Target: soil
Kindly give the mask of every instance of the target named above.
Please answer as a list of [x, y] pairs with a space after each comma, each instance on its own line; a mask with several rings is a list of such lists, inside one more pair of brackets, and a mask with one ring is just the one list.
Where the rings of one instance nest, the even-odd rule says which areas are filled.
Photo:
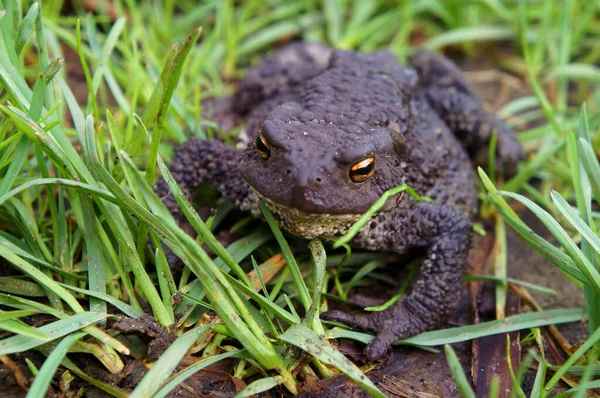
[[163, 327], [158, 324], [155, 319], [148, 315], [144, 315], [135, 319], [129, 318], [122, 318], [111, 325], [112, 329], [119, 331], [125, 334], [134, 334], [150, 339], [147, 351], [147, 359], [150, 361], [154, 361], [158, 359], [176, 338], [176, 336], [172, 334]]

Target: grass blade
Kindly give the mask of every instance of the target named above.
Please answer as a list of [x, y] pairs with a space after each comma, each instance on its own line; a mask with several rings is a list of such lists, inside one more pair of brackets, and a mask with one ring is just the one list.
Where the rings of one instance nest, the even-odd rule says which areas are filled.
[[[417, 335], [397, 342], [397, 344], [405, 344], [419, 346], [436, 346], [446, 344], [452, 344], [492, 335], [506, 333], [531, 328], [563, 323], [576, 322], [580, 321], [583, 317], [585, 313], [584, 308], [572, 308], [568, 309], [558, 309], [529, 313], [524, 313], [507, 317], [501, 320], [495, 320], [478, 324], [425, 332]], [[354, 332], [342, 329], [332, 329], [327, 332], [328, 338], [347, 338], [366, 343], [370, 342], [374, 337], [370, 334]]]
[[580, 159], [589, 177], [589, 181], [591, 185], [594, 197], [598, 201], [600, 198], [600, 166], [596, 158], [595, 153], [589, 142], [588, 142], [583, 138], [579, 138], [579, 142], [578, 142], [580, 150], [578, 151]]
[[45, 396], [54, 375], [58, 367], [65, 356], [70, 346], [83, 337], [87, 333], [79, 332], [68, 335], [60, 342], [48, 357], [40, 369], [38, 374], [35, 378], [28, 392], [26, 397], [29, 398], [41, 397]]
[[544, 397], [551, 393], [553, 389], [559, 381], [563, 375], [567, 372], [570, 367], [575, 364], [577, 360], [595, 345], [600, 339], [600, 329], [596, 329], [590, 336], [565, 362], [555, 373], [548, 383], [547, 383], [541, 396]]
[[166, 384], [155, 394], [154, 398], [164, 398], [176, 387], [195, 373], [215, 363], [224, 359], [243, 356], [247, 352], [244, 350], [236, 350], [221, 354], [202, 359], [178, 373], [170, 378]]
[[38, 328], [39, 331], [48, 335], [50, 340], [45, 340], [35, 339], [23, 336], [17, 335], [1, 340], [0, 341], [0, 355], [7, 355], [26, 351], [52, 340], [63, 337], [80, 329], [109, 317], [109, 314], [101, 314], [89, 312], [83, 312], [54, 322], [50, 324], [45, 325]]
[[206, 325], [202, 325], [185, 333], [172, 343], [169, 347], [154, 364], [150, 370], [142, 379], [131, 394], [130, 398], [141, 398], [153, 396], [162, 388], [164, 383], [170, 376], [186, 353], [202, 333], [212, 326], [210, 323]]
[[425, 43], [425, 47], [432, 50], [438, 49], [445, 46], [453, 44], [459, 44], [465, 42], [470, 42], [482, 40], [489, 41], [511, 39], [514, 35], [512, 28], [501, 26], [488, 26], [482, 25], [479, 26], [459, 28], [447, 31], [432, 38]]
[[262, 200], [260, 203], [260, 208], [279, 245], [280, 246], [295, 285], [298, 290], [299, 298], [305, 309], [307, 312], [311, 305], [311, 298], [294, 256], [289, 246], [266, 204]]
[[65, 288], [76, 292], [82, 294], [94, 297], [112, 305], [129, 317], [136, 318], [143, 315], [143, 311], [142, 311], [119, 300], [107, 294], [79, 288], [72, 286], [61, 284]]
[[561, 213], [569, 222], [582, 236], [594, 249], [594, 250], [600, 254], [600, 239], [594, 232], [561, 195], [555, 191], [551, 191], [551, 198]]
[[421, 196], [409, 186], [405, 184], [402, 184], [383, 193], [379, 199], [370, 207], [348, 231], [345, 235], [340, 238], [333, 243], [333, 248], [338, 248], [349, 243], [352, 239], [368, 221], [380, 209], [384, 206], [388, 199], [398, 194], [403, 195], [405, 192], [418, 201], [431, 202], [431, 199], [426, 197]]
[[0, 329], [19, 335], [39, 340], [48, 341], [50, 340], [50, 337], [46, 334], [33, 327], [32, 327], [21, 322], [10, 319], [0, 320]]
[[355, 365], [336, 349], [321, 335], [319, 335], [312, 330], [301, 324], [295, 324], [290, 327], [279, 339], [300, 348], [324, 363], [333, 366], [368, 392], [372, 396], [378, 398], [384, 398], [387, 396], [379, 390]]
[[447, 343], [444, 347], [447, 360], [452, 376], [458, 388], [460, 394], [462, 398], [475, 398], [475, 395], [469, 382], [467, 378], [463, 368], [454, 351]]
[[243, 389], [243, 390], [236, 394], [234, 398], [242, 398], [251, 397], [260, 394], [269, 390], [281, 384], [282, 384], [283, 380], [281, 376], [273, 376], [259, 379], [251, 383]]
[[4, 246], [0, 245], [0, 257], [4, 258], [16, 267], [21, 271], [28, 275], [42, 286], [50, 291], [63, 300], [76, 312], [84, 312], [83, 308], [71, 294], [56, 282], [48, 276], [29, 263], [13, 253], [7, 250]]
[[508, 192], [498, 192], [498, 194], [512, 198], [522, 203], [534, 213], [552, 234], [573, 260], [582, 273], [584, 274], [589, 284], [596, 292], [600, 293], [600, 274], [583, 254], [574, 241], [570, 238], [568, 234], [552, 216], [532, 201], [521, 195]]

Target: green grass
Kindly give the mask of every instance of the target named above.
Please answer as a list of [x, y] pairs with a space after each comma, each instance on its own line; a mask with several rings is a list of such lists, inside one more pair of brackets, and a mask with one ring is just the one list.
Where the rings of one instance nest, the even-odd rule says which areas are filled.
[[[535, 2], [486, 0], [474, 1], [261, 1], [98, 1], [99, 11], [90, 15], [77, 1], [71, 14], [62, 13], [63, 1], [0, 0], [0, 183], [0, 256], [19, 277], [0, 279], [0, 329], [13, 335], [0, 340], [0, 356], [36, 350], [47, 357], [32, 386], [30, 396], [42, 396], [57, 369], [66, 369], [80, 379], [114, 396], [163, 396], [200, 369], [224, 358], [236, 358], [235, 376], [249, 384], [239, 397], [278, 387], [292, 394], [298, 392], [297, 372], [323, 378], [341, 371], [375, 396], [381, 394], [356, 367], [321, 336], [369, 341], [373, 336], [324, 325], [319, 319], [330, 278], [342, 294], [369, 279], [390, 282], [378, 271], [383, 261], [378, 253], [327, 256], [319, 241], [289, 244], [272, 220], [267, 228], [244, 218], [236, 227], [243, 236], [225, 249], [213, 235], [232, 206], [220, 201], [216, 217], [204, 223], [171, 180], [165, 163], [172, 155], [172, 146], [194, 136], [232, 141], [233, 133], [220, 131], [201, 117], [202, 100], [231, 93], [237, 79], [269, 50], [292, 39], [318, 40], [337, 47], [367, 51], [388, 48], [404, 60], [415, 44], [439, 50], [450, 47], [474, 59], [484, 55], [500, 69], [526, 79], [532, 94], [507, 102], [498, 112], [519, 128], [529, 123], [519, 137], [530, 155], [513, 178], [502, 181], [491, 161], [487, 171], [480, 170], [482, 213], [495, 217], [495, 275], [498, 320], [485, 324], [425, 333], [403, 343], [422, 346], [449, 344], [509, 330], [531, 329], [535, 345], [530, 358], [538, 367], [531, 397], [549, 395], [561, 377], [581, 368], [580, 386], [570, 386], [581, 397], [594, 383], [600, 325], [597, 222], [595, 203], [600, 203], [600, 166], [597, 159], [600, 93], [599, 30], [596, 18], [600, 1], [544, 0]], [[506, 288], [506, 225], [561, 270], [585, 294], [586, 310], [559, 310], [503, 317]], [[67, 352], [89, 352], [110, 372], [118, 373], [132, 352], [127, 340], [108, 332], [106, 320], [116, 314], [137, 318], [147, 307], [158, 324], [171, 328], [178, 338], [153, 366], [165, 372], [150, 371], [132, 393], [93, 379], [69, 360]], [[538, 327], [581, 319], [585, 312], [591, 337], [559, 368], [545, 357]], [[165, 177], [199, 239], [193, 239], [179, 228], [151, 188], [159, 172]], [[510, 207], [506, 200], [521, 202], [537, 215], [557, 241], [556, 247], [530, 230]], [[87, 99], [76, 99], [62, 59], [83, 65]], [[178, 254], [187, 266], [181, 280], [175, 280], [168, 267], [161, 242]], [[447, 359], [463, 396], [473, 393], [450, 346], [446, 347]], [[54, 320], [35, 329], [20, 318], [44, 313]], [[188, 350], [206, 355], [185, 369], [176, 367]], [[198, 325], [206, 309], [205, 302], [219, 315], [220, 323]], [[271, 276], [274, 256], [282, 252], [288, 267]], [[326, 270], [325, 263], [344, 263], [338, 270]], [[515, 368], [514, 379], [520, 385], [524, 372]], [[175, 293], [184, 293], [183, 302], [174, 301]], [[341, 277], [353, 271], [358, 277], [347, 280]], [[256, 270], [257, 283], [247, 275]], [[211, 248], [212, 258], [203, 249], [203, 244]]]

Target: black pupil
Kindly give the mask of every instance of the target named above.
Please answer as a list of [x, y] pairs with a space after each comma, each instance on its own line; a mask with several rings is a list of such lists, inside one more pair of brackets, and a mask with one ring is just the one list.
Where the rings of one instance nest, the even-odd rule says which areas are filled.
[[265, 144], [262, 139], [261, 136], [258, 136], [256, 140], [256, 149], [260, 152], [264, 154], [268, 154], [269, 153], [269, 149]]
[[356, 175], [364, 176], [370, 174], [372, 171], [374, 167], [374, 162], [372, 162], [367, 165], [358, 169], [353, 170], [353, 174]]

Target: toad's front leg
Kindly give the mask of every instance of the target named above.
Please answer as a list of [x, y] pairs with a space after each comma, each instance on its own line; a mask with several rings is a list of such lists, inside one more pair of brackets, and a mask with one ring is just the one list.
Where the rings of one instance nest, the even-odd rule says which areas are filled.
[[[341, 321], [351, 326], [376, 332], [378, 336], [367, 345], [365, 352], [369, 359], [380, 359], [395, 341], [436, 327], [449, 318], [455, 309], [460, 293], [462, 277], [471, 240], [471, 225], [466, 216], [449, 206], [420, 202], [406, 209], [380, 215], [375, 220], [377, 231], [386, 231], [390, 234], [380, 240], [382, 248], [402, 251], [416, 247], [425, 247], [427, 251], [425, 260], [410, 294], [387, 310], [371, 313], [365, 316], [349, 314], [341, 311], [331, 311], [323, 314], [322, 319]], [[368, 230], [357, 237], [359, 246], [362, 240], [368, 240], [371, 247], [376, 237]]]
[[[191, 200], [201, 184], [213, 184], [222, 195], [228, 198], [243, 210], [258, 213], [258, 200], [256, 196], [242, 177], [238, 170], [238, 160], [240, 156], [240, 151], [222, 142], [214, 140], [207, 140], [196, 138], [192, 138], [176, 149], [174, 159], [169, 168], [172, 175], [186, 196]], [[170, 190], [164, 179], [160, 178], [155, 187], [155, 191], [178, 221], [183, 221], [183, 215]]]

